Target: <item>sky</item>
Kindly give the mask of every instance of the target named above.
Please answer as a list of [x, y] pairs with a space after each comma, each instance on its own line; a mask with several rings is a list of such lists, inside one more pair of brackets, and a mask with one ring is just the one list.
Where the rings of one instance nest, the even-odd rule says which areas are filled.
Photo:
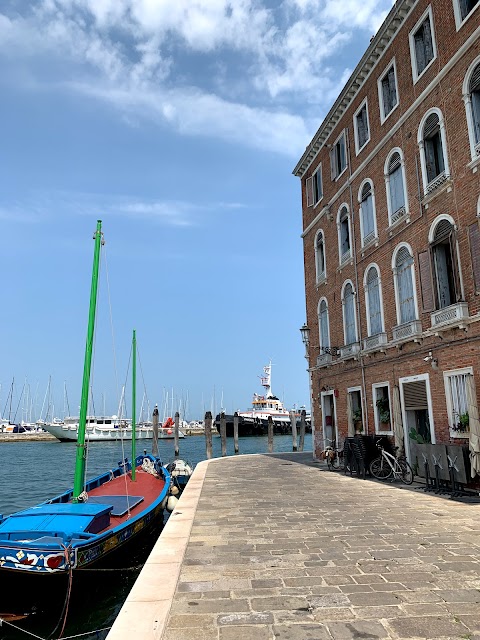
[[17, 420], [53, 415], [78, 414], [82, 378], [96, 219], [102, 219], [105, 242], [101, 268], [90, 412], [117, 413], [123, 384], [129, 401], [131, 334], [136, 329], [139, 355], [137, 404], [147, 409], [158, 403], [161, 416], [179, 408], [186, 419], [201, 419], [206, 410], [232, 412], [250, 407], [253, 393], [262, 391], [259, 377], [265, 364], [272, 362], [272, 391], [290, 408], [309, 404], [308, 376], [299, 329], [305, 320], [300, 181], [291, 172], [392, 5], [391, 0], [125, 0], [1, 0], [0, 7], [0, 251], [1, 264], [0, 415]]

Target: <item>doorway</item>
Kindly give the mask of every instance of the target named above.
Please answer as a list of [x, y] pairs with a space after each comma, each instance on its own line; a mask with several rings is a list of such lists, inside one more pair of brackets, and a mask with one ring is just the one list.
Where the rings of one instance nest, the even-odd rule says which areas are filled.
[[422, 375], [400, 378], [399, 382], [401, 398], [404, 433], [405, 451], [408, 460], [411, 461], [410, 443], [414, 442], [420, 444], [429, 443], [436, 444], [429, 378], [428, 374], [422, 374]]
[[321, 392], [322, 420], [324, 439], [324, 446], [338, 446], [338, 433], [336, 415], [336, 404], [333, 390], [326, 392]]

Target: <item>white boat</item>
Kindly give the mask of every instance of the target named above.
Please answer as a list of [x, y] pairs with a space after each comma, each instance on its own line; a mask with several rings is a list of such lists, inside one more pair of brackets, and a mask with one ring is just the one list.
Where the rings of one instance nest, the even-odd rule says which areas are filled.
[[[132, 432], [131, 421], [126, 419], [119, 419], [117, 415], [96, 417], [94, 416], [88, 416], [86, 422], [86, 440], [91, 441], [132, 440]], [[51, 422], [43, 423], [42, 427], [61, 441], [77, 441], [79, 418], [71, 416], [61, 420], [57, 419]], [[150, 422], [143, 422], [136, 425], [135, 434], [137, 440], [149, 439], [153, 439], [153, 424]], [[158, 439], [174, 438], [173, 428], [162, 429], [164, 427], [159, 427]], [[180, 439], [185, 436], [180, 430], [179, 435]]]

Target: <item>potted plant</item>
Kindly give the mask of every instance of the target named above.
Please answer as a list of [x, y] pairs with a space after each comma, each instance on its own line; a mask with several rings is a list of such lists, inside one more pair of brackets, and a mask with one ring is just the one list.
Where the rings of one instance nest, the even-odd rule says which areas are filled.
[[376, 402], [376, 406], [378, 410], [378, 416], [381, 423], [390, 424], [390, 411], [389, 402], [387, 397], [379, 397]]
[[363, 431], [362, 412], [361, 408], [357, 408], [352, 410], [352, 420], [354, 424], [355, 432], [360, 433]]
[[455, 425], [454, 424], [453, 430], [459, 432], [467, 432], [469, 429], [469, 414], [470, 413], [466, 412], [458, 416], [458, 420]]

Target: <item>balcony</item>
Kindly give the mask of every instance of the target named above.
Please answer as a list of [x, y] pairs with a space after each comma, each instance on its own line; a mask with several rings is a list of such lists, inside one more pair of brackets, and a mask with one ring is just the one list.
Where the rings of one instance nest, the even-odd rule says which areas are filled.
[[430, 182], [428, 184], [425, 191], [425, 195], [429, 195], [437, 189], [449, 179], [449, 176], [443, 171]]
[[343, 345], [345, 346], [340, 347], [340, 358], [344, 359], [355, 358], [358, 353], [359, 353], [360, 349], [360, 345], [359, 341], [348, 345]]
[[327, 366], [331, 363], [332, 359], [332, 355], [329, 353], [322, 353], [317, 357], [316, 366], [319, 367], [323, 367]]
[[431, 325], [432, 329], [435, 329], [452, 325], [462, 325], [464, 320], [469, 318], [468, 302], [460, 302], [431, 313]]
[[413, 340], [417, 337], [420, 337], [422, 333], [422, 326], [420, 320], [413, 320], [408, 322], [404, 323], [393, 328], [393, 340], [397, 342]]
[[405, 217], [406, 213], [406, 209], [404, 205], [396, 211], [391, 215], [390, 226], [392, 226], [398, 222], [400, 220]]
[[385, 345], [386, 345], [388, 341], [387, 335], [384, 331], [383, 333], [379, 333], [368, 337], [364, 339], [364, 351], [368, 352], [375, 351], [381, 349]]

